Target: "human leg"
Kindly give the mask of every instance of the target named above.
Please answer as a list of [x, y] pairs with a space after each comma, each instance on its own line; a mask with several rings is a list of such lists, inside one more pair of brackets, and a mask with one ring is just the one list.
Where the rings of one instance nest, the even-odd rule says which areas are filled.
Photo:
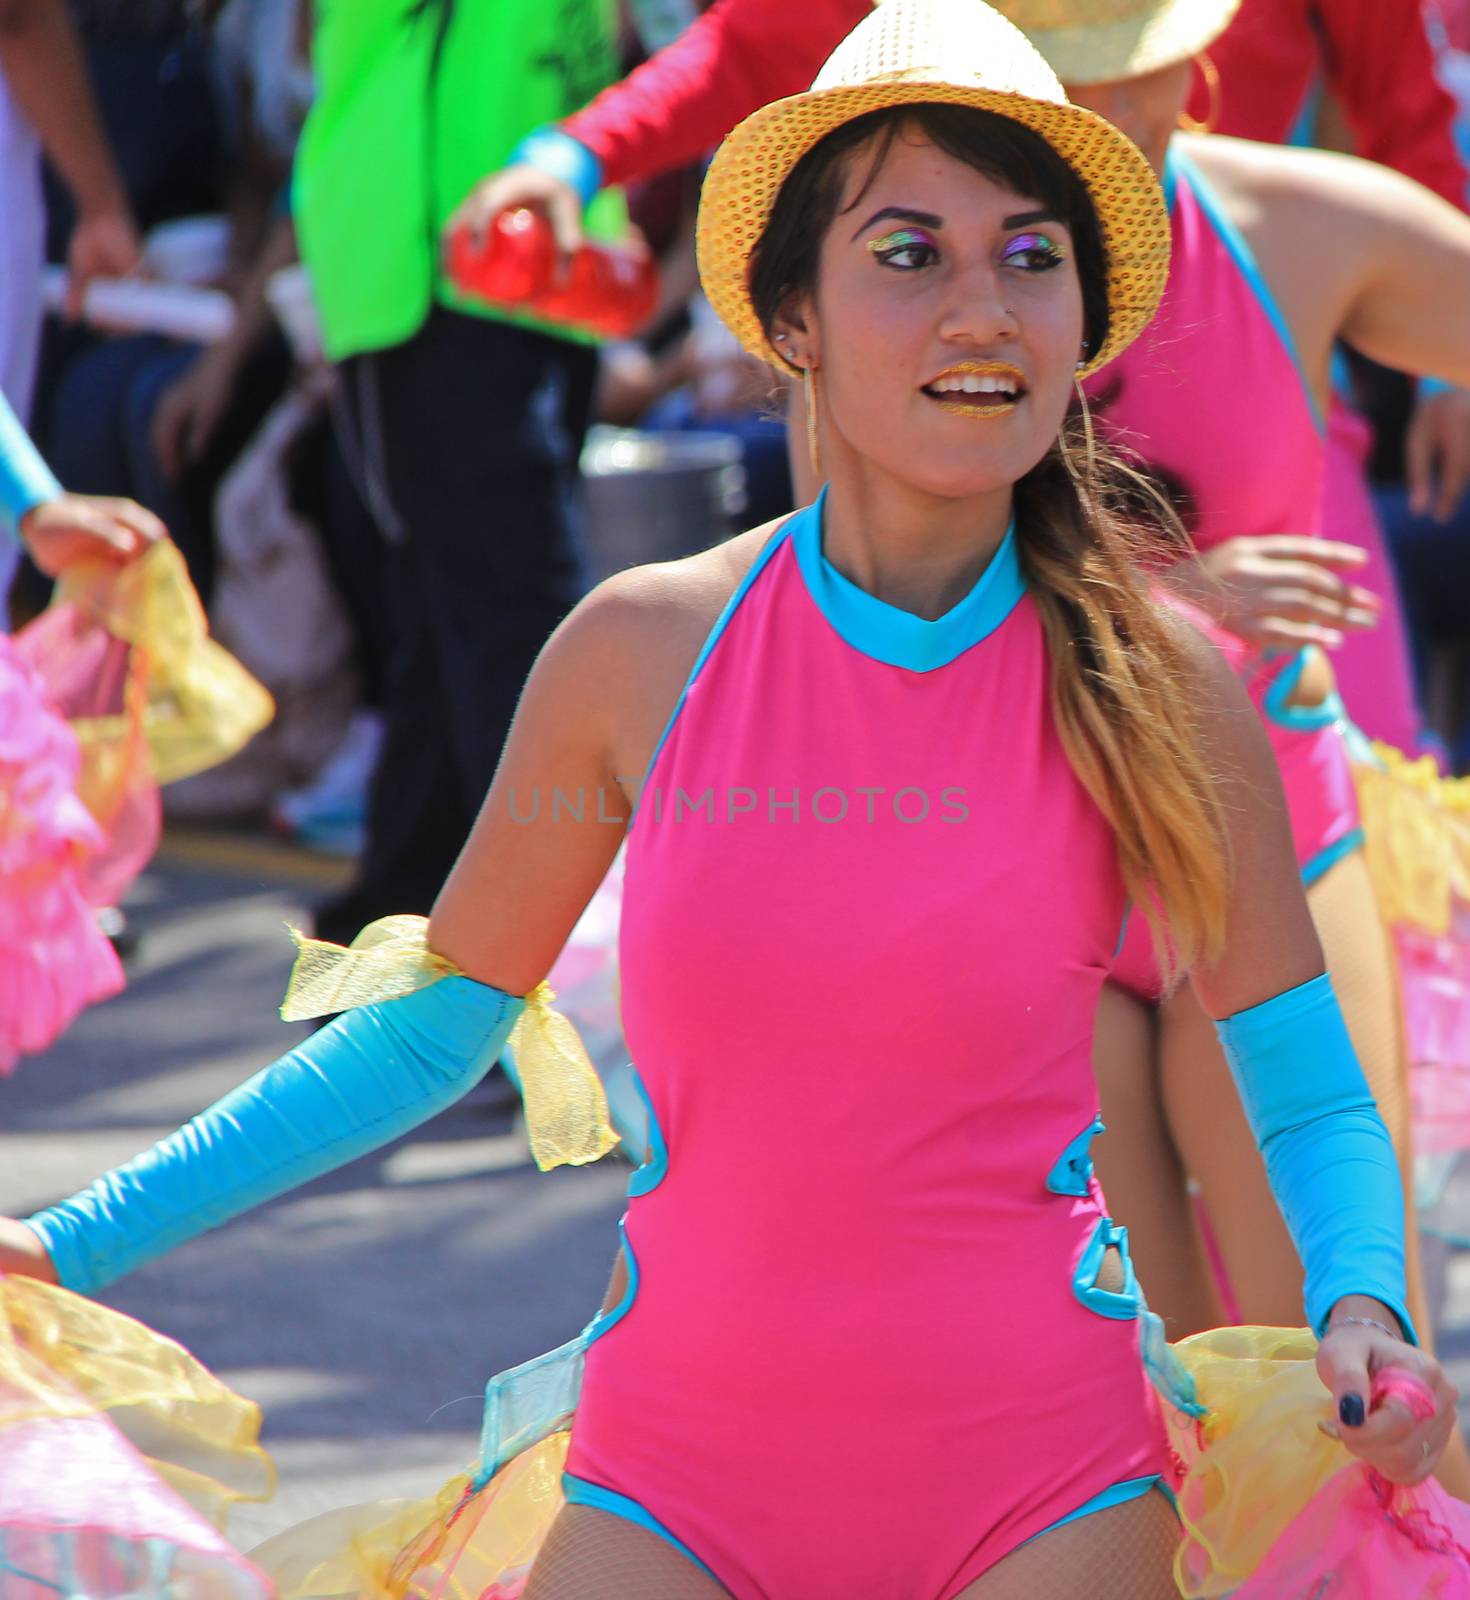
[[664, 1537], [621, 1516], [588, 1506], [571, 1504], [561, 1510], [536, 1561], [525, 1592], [525, 1600], [722, 1600], [727, 1591]]
[[518, 697], [537, 651], [579, 593], [574, 501], [576, 468], [594, 369], [592, 354], [580, 346], [473, 317], [438, 310], [407, 344], [347, 363], [343, 373], [344, 454], [390, 547], [389, 604], [393, 637], [384, 691], [385, 745], [369, 799], [366, 849], [356, 883], [318, 917], [319, 929], [333, 938], [389, 911], [427, 911], [459, 851], [493, 774]]
[[1160, 1091], [1155, 1011], [1113, 984], [1105, 984], [1100, 999], [1095, 1028], [1093, 1059], [1105, 1132], [1094, 1145], [1094, 1158], [1111, 1214], [1128, 1227], [1132, 1260], [1151, 1307], [1164, 1317], [1173, 1334], [1223, 1322], [1223, 1310], [1187, 1186], [1187, 1177], [1164, 1117]]
[[1173, 1562], [1180, 1538], [1176, 1513], [1162, 1492], [1152, 1492], [1061, 1524], [1019, 1547], [956, 1596], [956, 1600], [1031, 1600], [1044, 1594], [1050, 1600], [1177, 1600], [1178, 1590], [1173, 1577]]

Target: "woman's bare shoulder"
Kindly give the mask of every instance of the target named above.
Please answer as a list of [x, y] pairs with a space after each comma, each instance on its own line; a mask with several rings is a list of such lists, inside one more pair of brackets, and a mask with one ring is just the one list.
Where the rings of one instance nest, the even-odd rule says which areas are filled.
[[689, 667], [723, 610], [767, 544], [776, 536], [785, 518], [779, 518], [688, 557], [630, 568], [601, 582], [579, 605], [586, 627], [614, 647], [630, 647], [639, 658], [668, 662], [687, 655]]
[[1238, 224], [1248, 228], [1252, 222], [1281, 228], [1298, 237], [1309, 237], [1313, 230], [1344, 230], [1390, 216], [1418, 187], [1397, 173], [1352, 155], [1312, 148], [1281, 146], [1217, 135], [1178, 135], [1179, 144], [1219, 193]]

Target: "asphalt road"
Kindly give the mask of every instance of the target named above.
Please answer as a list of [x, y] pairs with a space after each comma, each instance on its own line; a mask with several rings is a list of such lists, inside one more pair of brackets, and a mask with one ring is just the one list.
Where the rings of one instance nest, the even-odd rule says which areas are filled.
[[[492, 1374], [562, 1342], [582, 1325], [600, 1299], [612, 1259], [628, 1168], [612, 1158], [593, 1168], [538, 1174], [494, 1081], [421, 1131], [140, 1270], [101, 1298], [187, 1344], [211, 1369], [266, 1409], [265, 1439], [282, 1474], [275, 1501], [238, 1512], [231, 1531], [244, 1548], [304, 1516], [378, 1495], [427, 1493], [472, 1458], [484, 1382]], [[0, 1083], [0, 1213], [22, 1214], [63, 1195], [165, 1133], [303, 1036], [275, 1016], [292, 954], [283, 926], [323, 893], [334, 872], [309, 858], [234, 841], [175, 836], [136, 890], [130, 912], [142, 940], [125, 995], [86, 1014], [57, 1046]], [[1433, 1247], [1442, 1259], [1442, 1351], [1462, 1388], [1470, 1393], [1470, 1252]], [[1436, 1219], [1470, 1234], [1470, 1177], [1454, 1179]]]

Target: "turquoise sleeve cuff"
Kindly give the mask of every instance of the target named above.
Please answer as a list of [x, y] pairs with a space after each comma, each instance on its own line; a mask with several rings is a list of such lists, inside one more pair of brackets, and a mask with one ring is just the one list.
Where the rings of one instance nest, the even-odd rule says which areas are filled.
[[19, 526], [22, 517], [37, 505], [60, 496], [63, 491], [3, 395], [0, 395], [0, 534], [7, 534], [16, 543], [20, 543]]
[[49, 1251], [63, 1287], [89, 1294], [209, 1229], [393, 1140], [458, 1100], [491, 1069], [525, 1002], [464, 977], [451, 975], [405, 997], [348, 1011], [170, 1136], [69, 1199], [26, 1220]]
[[1393, 1309], [1411, 1342], [1418, 1342], [1406, 1309], [1404, 1200], [1396, 1154], [1361, 1069], [1328, 976], [1324, 975], [1215, 1024], [1271, 1183], [1306, 1273], [1305, 1299], [1309, 1323], [1320, 1337], [1334, 1304], [1346, 1294], [1363, 1294], [1377, 1299]]
[[1460, 386], [1451, 381], [1429, 376], [1421, 376], [1417, 381], [1417, 392], [1419, 397], [1423, 398], [1451, 391]]
[[601, 187], [602, 169], [600, 161], [586, 146], [553, 124], [534, 131], [523, 139], [511, 153], [510, 162], [531, 164], [568, 184], [578, 195], [584, 208], [590, 205]]

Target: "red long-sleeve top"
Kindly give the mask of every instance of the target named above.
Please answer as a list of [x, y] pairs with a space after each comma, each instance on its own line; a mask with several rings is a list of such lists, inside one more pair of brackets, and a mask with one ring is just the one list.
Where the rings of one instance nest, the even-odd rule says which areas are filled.
[[[1453, 101], [1437, 80], [1417, 0], [1244, 0], [1236, 21], [1209, 49], [1221, 73], [1223, 103], [1219, 131], [1276, 142], [1285, 138], [1302, 104], [1316, 66], [1323, 61], [1364, 155], [1402, 170], [1463, 207], [1467, 181], [1452, 138]], [[683, 35], [562, 125], [601, 161], [604, 183], [616, 184], [693, 162], [761, 104], [805, 89], [834, 47], [870, 9], [872, 0], [718, 0]]]
[[[1456, 150], [1453, 134], [1454, 101], [1438, 80], [1418, 0], [1245, 0], [1227, 32], [1208, 48], [1222, 80], [1219, 131], [1270, 143], [1286, 140], [1320, 65], [1353, 131], [1356, 153], [1407, 174], [1463, 209], [1467, 206], [1467, 176]], [[1190, 110], [1203, 117], [1208, 99], [1198, 85]]]
[[871, 9], [871, 0], [717, 0], [680, 37], [561, 125], [600, 159], [604, 183], [618, 184], [690, 163], [719, 143], [745, 116], [769, 102], [804, 90], [836, 46]]

